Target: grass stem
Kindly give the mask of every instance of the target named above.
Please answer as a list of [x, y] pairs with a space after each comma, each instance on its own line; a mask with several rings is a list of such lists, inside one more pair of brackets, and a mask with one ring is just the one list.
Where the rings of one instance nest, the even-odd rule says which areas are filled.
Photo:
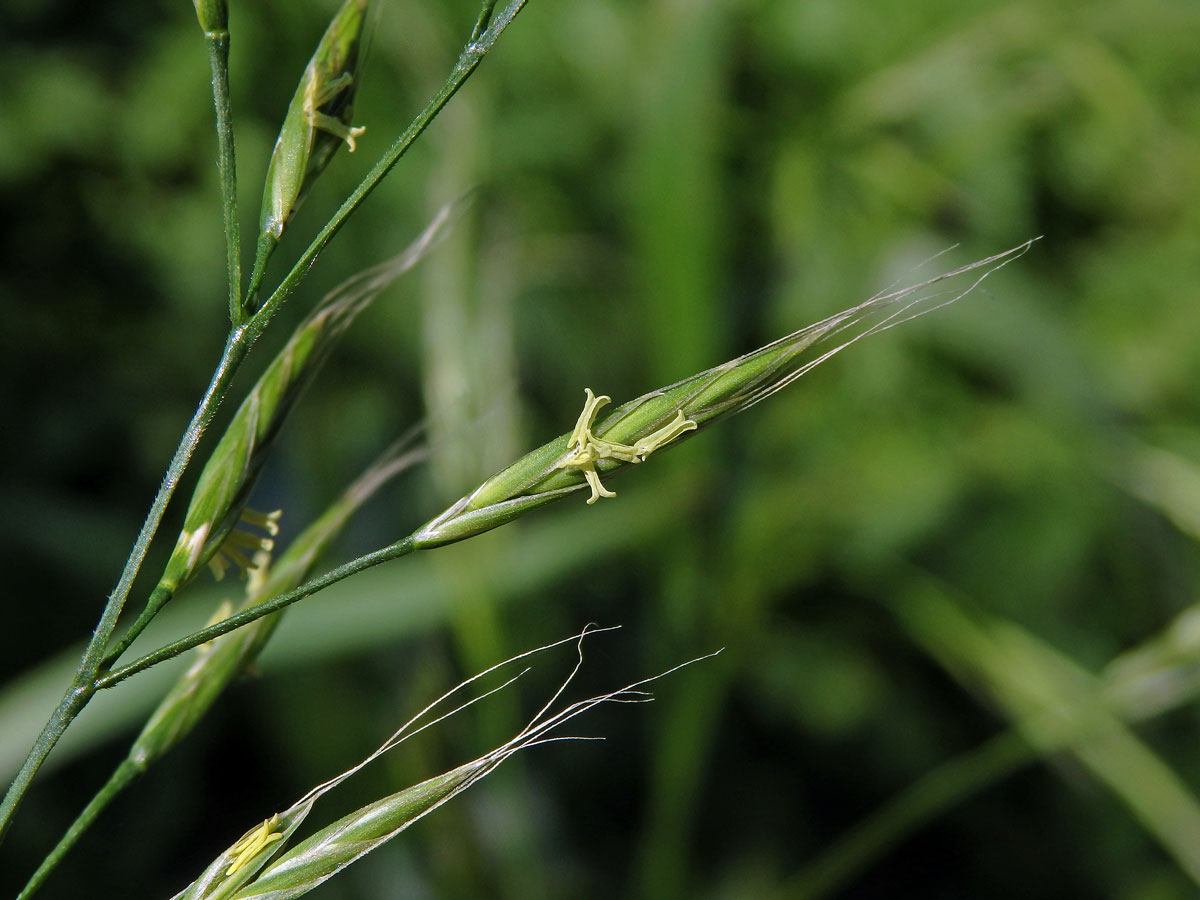
[[0, 841], [2, 841], [32, 780], [66, 728], [87, 703], [96, 690], [94, 682], [101, 666], [107, 645], [168, 504], [201, 438], [224, 397], [249, 345], [245, 330], [238, 328], [231, 332], [210, 382], [175, 452], [115, 588], [108, 600], [71, 683], [55, 711], [47, 721], [0, 804]]
[[67, 727], [99, 689], [110, 687], [135, 673], [272, 612], [363, 569], [413, 551], [410, 538], [341, 566], [295, 590], [166, 646], [127, 665], [101, 676], [106, 650], [137, 575], [168, 504], [200, 440], [225, 395], [244, 356], [266, 328], [275, 312], [297, 287], [323, 248], [414, 142], [478, 66], [497, 39], [524, 6], [527, 0], [511, 0], [495, 15], [496, 0], [485, 0], [470, 41], [466, 44], [445, 83], [334, 214], [264, 305], [255, 311], [253, 297], [247, 296], [245, 312], [236, 297], [240, 290], [240, 242], [237, 229], [236, 188], [228, 88], [228, 34], [222, 31], [206, 32], [212, 68], [230, 272], [230, 311], [234, 324], [206, 392], [181, 439], [116, 585], [108, 600], [74, 676], [57, 708], [47, 721], [0, 804], [0, 843], [35, 776]]
[[286, 607], [352, 575], [385, 562], [411, 554], [417, 548], [410, 536], [396, 543], [357, 558], [312, 579], [294, 590], [255, 605], [217, 623], [179, 639], [106, 674], [96, 678], [91, 686], [93, 690], [107, 689], [141, 671]]
[[125, 760], [114, 771], [103, 787], [99, 790], [46, 857], [18, 895], [16, 900], [28, 900], [44, 882], [78, 840], [86, 831], [112, 799], [143, 771], [130, 760]]
[[229, 298], [229, 312], [231, 327], [237, 328], [243, 321], [241, 301], [241, 251], [235, 151], [229, 84], [229, 50], [230, 40], [228, 31], [205, 32], [212, 77], [212, 89], [218, 145], [218, 168], [222, 198], [224, 232], [226, 239]]

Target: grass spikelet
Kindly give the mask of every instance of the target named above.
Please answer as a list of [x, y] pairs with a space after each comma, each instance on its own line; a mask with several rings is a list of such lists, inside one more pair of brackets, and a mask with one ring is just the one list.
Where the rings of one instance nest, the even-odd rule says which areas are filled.
[[[423, 234], [401, 255], [351, 278], [326, 296], [299, 326], [246, 397], [202, 471], [177, 546], [161, 581], [173, 589], [185, 582], [216, 552], [243, 510], [245, 500], [293, 403], [314, 377], [342, 334], [385, 288], [410, 269], [433, 247], [452, 214], [449, 206], [442, 209]], [[207, 538], [199, 547], [196, 536], [203, 535]]]
[[[600, 704], [612, 702], [647, 702], [653, 697], [640, 688], [697, 660], [693, 660], [619, 689], [553, 710], [581, 667], [583, 641], [588, 635], [609, 630], [587, 627], [578, 635], [523, 653], [473, 676], [425, 707], [362, 762], [309, 792], [290, 808], [255, 826], [210, 864], [201, 877], [174, 900], [280, 900], [302, 896], [487, 775], [514, 753], [544, 743], [585, 738], [555, 736], [551, 733], [570, 720]], [[520, 674], [438, 716], [429, 718], [436, 708], [474, 682], [514, 662], [568, 642], [577, 644], [577, 661], [571, 673], [529, 723], [509, 741], [481, 757], [367, 805], [339, 819], [289, 849], [285, 845], [319, 798], [369, 763], [408, 738], [510, 685]]]
[[268, 166], [260, 216], [260, 232], [247, 303], [252, 305], [267, 262], [276, 247], [289, 220], [343, 142], [354, 152], [356, 139], [365, 129], [350, 124], [357, 87], [358, 68], [366, 15], [367, 0], [346, 0], [331, 21], [308, 64], [288, 108]]
[[[963, 297], [995, 271], [1024, 254], [1034, 241], [1028, 243], [945, 273], [917, 285], [881, 293], [856, 306], [786, 336], [748, 354], [622, 404], [597, 423], [591, 421], [608, 397], [596, 397], [587, 389], [587, 401], [575, 429], [536, 449], [489, 479], [416, 532], [413, 539], [418, 548], [443, 545], [495, 528], [529, 511], [589, 486], [591, 503], [602, 496], [614, 496], [599, 483], [599, 475], [639, 463], [660, 447], [677, 444], [722, 418], [747, 409], [793, 383], [804, 374], [855, 342], [943, 307]], [[827, 347], [814, 356], [807, 351]]]

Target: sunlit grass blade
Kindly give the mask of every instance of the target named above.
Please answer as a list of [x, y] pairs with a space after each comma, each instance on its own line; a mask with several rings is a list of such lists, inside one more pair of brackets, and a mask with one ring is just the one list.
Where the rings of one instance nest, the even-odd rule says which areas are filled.
[[[837, 839], [773, 892], [772, 897], [811, 900], [835, 896], [845, 885], [864, 872], [898, 843], [991, 785], [1053, 753], [1067, 751], [1080, 740], [1086, 741], [1090, 735], [1063, 733], [1060, 745], [1035, 744], [1013, 729], [947, 761], [922, 776]], [[1174, 710], [1200, 697], [1200, 604], [1186, 609], [1164, 631], [1117, 657], [1100, 674], [1098, 689], [1106, 708], [1126, 722], [1137, 722]], [[921, 589], [935, 591], [935, 586], [926, 582]]]
[[1184, 533], [1194, 540], [1200, 541], [1200, 468], [1193, 461], [1171, 449], [1132, 443], [1113, 473], [1116, 481], [1126, 490], [1159, 511]]

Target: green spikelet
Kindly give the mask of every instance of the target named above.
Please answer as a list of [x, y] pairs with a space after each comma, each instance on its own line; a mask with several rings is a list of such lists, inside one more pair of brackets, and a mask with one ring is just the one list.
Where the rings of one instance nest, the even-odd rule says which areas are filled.
[[260, 216], [260, 231], [249, 295], [252, 303], [266, 265], [288, 222], [314, 183], [343, 143], [353, 152], [364, 128], [352, 126], [351, 118], [357, 87], [358, 69], [368, 0], [346, 0], [329, 25], [307, 66], [288, 108], [269, 163]]
[[[748, 408], [788, 385], [834, 354], [858, 340], [943, 306], [963, 296], [991, 273], [1026, 252], [1031, 242], [976, 262], [917, 285], [879, 295], [827, 319], [786, 336], [748, 354], [622, 404], [597, 423], [593, 419], [608, 399], [586, 391], [587, 401], [574, 429], [528, 454], [489, 479], [416, 532], [412, 538], [417, 549], [455, 542], [491, 529], [586, 486], [592, 491], [587, 503], [615, 495], [600, 483], [600, 475], [643, 462], [660, 447], [674, 446], [718, 420]], [[836, 338], [842, 341], [818, 353], [808, 353]], [[953, 279], [969, 279], [964, 287], [953, 287]]]

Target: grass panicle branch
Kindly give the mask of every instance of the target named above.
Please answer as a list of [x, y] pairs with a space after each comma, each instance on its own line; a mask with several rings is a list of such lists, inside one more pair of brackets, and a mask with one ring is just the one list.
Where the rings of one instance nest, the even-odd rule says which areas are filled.
[[[483, 4], [484, 11], [442, 88], [437, 92], [322, 229], [261, 308], [247, 299], [246, 311], [254, 313], [231, 330], [208, 387], [180, 441], [111, 595], [108, 599], [77, 670], [60, 701], [43, 726], [0, 804], [0, 843], [3, 839], [32, 781], [69, 724], [88, 703], [96, 690], [121, 679], [99, 674], [119, 618], [167, 506], [202, 437], [225, 396], [245, 355], [267, 328], [277, 311], [298, 287], [322, 250], [462, 86], [525, 4], [526, 0], [512, 0], [496, 15], [494, 0]], [[359, 562], [365, 567], [412, 551], [404, 540]], [[222, 7], [218, 0], [203, 0], [195, 5], [204, 25], [204, 15]], [[332, 582], [360, 570], [351, 564], [328, 575]], [[477, 34], [481, 22], [486, 22], [486, 29]]]
[[480, 8], [475, 25], [472, 30], [470, 39], [471, 43], [479, 40], [487, 30], [490, 24], [492, 15], [498, 0], [485, 0]]
[[[527, 0], [510, 0], [499, 13], [494, 13], [495, 0], [485, 3], [471, 38], [461, 51], [446, 81], [404, 131], [383, 154], [352, 193], [319, 232], [268, 299], [259, 306], [256, 297], [247, 296], [248, 309], [255, 314], [249, 323], [252, 328], [263, 327], [297, 288], [323, 249], [354, 212], [388, 174], [478, 67], [504, 31], [524, 6]], [[480, 22], [488, 23], [481, 33], [476, 34]]]
[[300, 587], [245, 609], [221, 621], [165, 645], [109, 672], [97, 675], [92, 686], [95, 691], [111, 688], [135, 674], [279, 611], [353, 575], [373, 567], [411, 554], [415, 549], [411, 538], [405, 538], [395, 543], [358, 557], [308, 581]]
[[228, 306], [231, 328], [237, 328], [243, 321], [241, 302], [241, 246], [235, 144], [230, 92], [229, 69], [230, 36], [227, 27], [227, 9], [224, 2], [213, 0], [196, 0], [196, 10], [203, 30], [210, 63], [212, 92], [218, 145], [218, 174], [221, 190], [223, 229], [225, 237], [227, 262]]
[[[457, 203], [444, 206], [418, 238], [401, 254], [350, 279], [329, 293], [297, 328], [245, 398], [201, 472], [174, 549], [146, 607], [105, 660], [109, 664], [120, 657], [162, 607], [208, 563], [222, 574], [229, 558], [244, 570], [253, 566], [252, 548], [256, 540], [263, 550], [271, 549], [271, 537], [256, 537], [254, 532], [234, 528], [244, 516], [245, 504], [277, 436], [296, 399], [313, 380], [329, 354], [355, 318], [398, 278], [413, 268], [440, 241], [455, 218]], [[276, 529], [271, 518], [257, 518], [253, 523], [273, 533]]]
[[224, 32], [228, 30], [228, 6], [226, 0], [193, 0], [199, 24], [206, 35]]

